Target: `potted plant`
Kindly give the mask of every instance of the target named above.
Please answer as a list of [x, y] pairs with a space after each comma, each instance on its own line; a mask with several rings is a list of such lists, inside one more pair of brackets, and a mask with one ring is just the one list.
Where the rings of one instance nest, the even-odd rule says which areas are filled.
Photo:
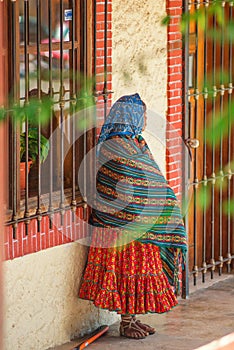
[[[29, 172], [30, 168], [31, 167], [33, 163], [35, 163], [38, 157], [38, 129], [36, 128], [29, 128], [28, 133], [28, 167], [27, 171]], [[22, 132], [20, 136], [20, 185], [22, 189], [25, 189], [25, 182], [26, 160], [26, 133]], [[40, 137], [40, 162], [43, 163], [46, 159], [48, 155], [49, 151], [49, 141], [46, 137], [41, 134]]]

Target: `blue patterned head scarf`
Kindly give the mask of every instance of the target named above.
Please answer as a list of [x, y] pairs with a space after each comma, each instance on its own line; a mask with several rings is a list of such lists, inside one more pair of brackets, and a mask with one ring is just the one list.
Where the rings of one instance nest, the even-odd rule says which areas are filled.
[[112, 107], [108, 116], [103, 126], [98, 140], [98, 144], [102, 143], [109, 138], [113, 136], [120, 135], [125, 135], [129, 136], [133, 138], [141, 133], [144, 125], [144, 118], [145, 104], [141, 99], [138, 93], [135, 94], [123, 96], [116, 101]]

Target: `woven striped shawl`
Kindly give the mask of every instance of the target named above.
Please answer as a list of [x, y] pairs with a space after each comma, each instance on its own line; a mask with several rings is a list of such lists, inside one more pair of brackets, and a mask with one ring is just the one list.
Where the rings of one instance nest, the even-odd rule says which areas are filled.
[[125, 136], [117, 136], [109, 139], [102, 144], [100, 150], [98, 160], [98, 168], [96, 185], [97, 187], [97, 195], [96, 206], [91, 215], [91, 221], [92, 225], [108, 229], [112, 232], [116, 243], [116, 232], [119, 233], [117, 245], [125, 244], [135, 239], [145, 244], [150, 243], [155, 244], [160, 247], [163, 268], [168, 278], [169, 282], [177, 287], [178, 263], [178, 252], [185, 256], [186, 248], [186, 234], [180, 209], [175, 195], [162, 174], [142, 136], [138, 136], [133, 139]]

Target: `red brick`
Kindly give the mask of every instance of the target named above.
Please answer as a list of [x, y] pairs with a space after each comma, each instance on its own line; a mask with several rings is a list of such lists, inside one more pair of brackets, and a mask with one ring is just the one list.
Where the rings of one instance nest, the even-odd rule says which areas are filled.
[[174, 162], [180, 162], [181, 164], [182, 160], [182, 153], [173, 154], [173, 153], [169, 155], [166, 157], [166, 160], [168, 164]]
[[[27, 253], [28, 255], [29, 246], [32, 247], [32, 242], [30, 242], [30, 238], [29, 237], [25, 237], [25, 238], [22, 243], [23, 245], [23, 251], [22, 256], [26, 255]], [[30, 250], [32, 250], [31, 248]]]
[[18, 249], [18, 256], [22, 256], [23, 254], [23, 241], [24, 233], [26, 229], [26, 227], [24, 223], [22, 223], [20, 229], [18, 231], [18, 243], [17, 241]]
[[169, 97], [168, 102], [171, 106], [174, 105], [178, 105], [182, 104], [182, 97], [173, 97], [175, 98], [170, 98]]
[[182, 81], [183, 76], [181, 72], [181, 74], [177, 73], [178, 74], [172, 74], [168, 77], [171, 82], [178, 82]]
[[170, 175], [169, 173], [167, 178], [169, 182], [169, 185], [174, 189], [176, 189], [177, 193], [181, 192], [181, 179], [179, 178], [174, 178], [170, 176]]
[[38, 232], [36, 237], [37, 243], [37, 251], [40, 251], [41, 249], [41, 236], [39, 232]]
[[183, 1], [181, 0], [167, 0], [166, 4], [166, 8], [173, 8], [182, 7], [183, 5]]
[[[105, 5], [103, 1], [99, 3], [97, 1], [96, 10], [97, 14], [100, 13], [105, 12]], [[112, 12], [112, 4], [110, 3], [108, 3], [107, 8], [107, 12], [110, 13]]]
[[99, 13], [103, 13], [105, 11], [105, 7], [103, 2], [101, 3], [97, 3], [96, 6], [96, 12]]
[[167, 85], [167, 89], [168, 91], [178, 89], [182, 89], [183, 85], [182, 81], [178, 81], [174, 82], [175, 81], [169, 81]]
[[174, 49], [172, 50], [168, 50], [168, 59], [172, 58], [173, 57], [180, 57], [182, 61], [183, 50], [181, 49]]
[[182, 73], [182, 65], [180, 64], [176, 66], [168, 66], [168, 73], [169, 75], [174, 74]]
[[[98, 67], [96, 68], [96, 72], [97, 74], [104, 73], [104, 66], [100, 66], [102, 67]], [[108, 70], [105, 70], [109, 73], [112, 71], [112, 67], [110, 65], [105, 68]]]
[[173, 140], [179, 138], [181, 141], [182, 131], [181, 129], [171, 129], [167, 128], [166, 133], [166, 138], [171, 140], [172, 138]]
[[[103, 22], [105, 21], [105, 13], [103, 12], [99, 12], [101, 13], [97, 13], [96, 18], [96, 23]], [[110, 17], [110, 14], [107, 15]]]
[[168, 89], [167, 96], [168, 98], [181, 97], [182, 95], [182, 90], [180, 89], [173, 89], [175, 90], [170, 89], [169, 91]]
[[48, 242], [49, 240], [49, 247], [53, 247], [55, 245], [54, 230], [50, 230], [49, 233]]
[[4, 236], [3, 243], [8, 243], [9, 239], [9, 233], [10, 235], [9, 230], [9, 226], [8, 226], [4, 228]]
[[182, 123], [182, 117], [181, 113], [173, 114], [167, 113], [167, 119], [169, 123], [180, 122]]
[[182, 0], [167, 0], [166, 5], [167, 12], [169, 16], [175, 16], [170, 18], [168, 29], [168, 74], [167, 91], [168, 103], [167, 120], [171, 123], [167, 123], [167, 132], [166, 130], [167, 143], [166, 156], [167, 164], [166, 168], [170, 186], [174, 188], [176, 193], [179, 193], [181, 185], [180, 184], [181, 178], [176, 170], [176, 166], [181, 169], [181, 139], [180, 135], [182, 134], [182, 90], [183, 85], [182, 82], [183, 77], [182, 72], [182, 36], [180, 30], [180, 23], [183, 3]]
[[[105, 33], [104, 28], [103, 30], [99, 30], [96, 34], [96, 40], [100, 40], [104, 39], [105, 35]], [[107, 33], [107, 39], [111, 39], [112, 38], [112, 34], [110, 30], [108, 30]]]
[[9, 258], [12, 259], [13, 257], [13, 230], [10, 226], [9, 229], [9, 242], [8, 240], [9, 244]]
[[176, 139], [178, 138], [182, 147], [183, 143], [182, 134], [182, 129], [178, 129], [176, 130], [168, 130], [166, 135], [167, 139]]
[[171, 8], [171, 7], [167, 9], [167, 14], [170, 16], [181, 16], [183, 11], [182, 12], [182, 7]]
[[98, 91], [102, 91], [103, 89], [103, 82], [99, 82], [97, 83], [96, 84], [96, 90]]
[[171, 139], [167, 139], [167, 147], [170, 148], [172, 147], [173, 148], [176, 146], [180, 146], [181, 142], [180, 143], [180, 139], [177, 138], [173, 139], [169, 138]]
[[181, 21], [181, 17], [179, 16], [175, 17], [170, 17], [169, 26], [172, 25], [179, 25]]
[[78, 238], [79, 224], [78, 226], [78, 230], [77, 228], [77, 224], [75, 223], [74, 222], [73, 229], [73, 239], [75, 242]]
[[63, 233], [63, 228], [61, 227], [56, 231], [57, 239], [57, 245], [61, 245], [63, 242], [63, 236], [62, 231]]
[[170, 126], [169, 127], [175, 130], [181, 130], [182, 128], [182, 121], [180, 120], [178, 121], [177, 121], [170, 123]]
[[46, 247], [49, 248], [51, 247], [50, 242], [50, 233], [49, 226], [47, 229], [45, 239], [46, 237]]
[[64, 242], [67, 243], [72, 241], [72, 229], [71, 225], [67, 226], [66, 227], [65, 235], [64, 239]]
[[[104, 58], [105, 54], [104, 52], [104, 48], [101, 44], [100, 47], [97, 47], [96, 54], [97, 59], [102, 58]], [[110, 58], [112, 54], [112, 50], [111, 48], [107, 48], [107, 59], [109, 55]]]
[[[96, 48], [98, 49], [102, 48], [100, 49], [104, 49], [104, 39], [100, 39], [96, 41]], [[110, 38], [108, 39], [107, 40], [107, 48], [111, 49], [111, 46], [112, 42]]]
[[13, 258], [15, 258], [19, 257], [18, 250], [18, 241], [17, 240], [13, 240]]
[[9, 260], [10, 259], [9, 250], [9, 244], [7, 243], [5, 244], [4, 245], [4, 253], [3, 260]]
[[178, 200], [181, 200], [181, 185], [176, 186], [172, 186], [171, 183], [171, 179], [169, 179], [168, 178], [169, 184], [172, 188]]
[[36, 234], [37, 230], [37, 221], [38, 220], [34, 219], [30, 221], [28, 230], [29, 234], [34, 235]]
[[170, 32], [168, 34], [168, 40], [170, 41], [177, 40], [181, 40], [182, 38], [182, 34], [177, 32], [178, 33], [174, 33]]
[[46, 237], [45, 233], [44, 233], [40, 235], [41, 241], [41, 250], [43, 250], [47, 248], [46, 245]]
[[182, 106], [180, 105], [176, 106], [172, 105], [169, 105], [168, 108], [168, 112], [171, 114], [176, 114], [180, 112], [182, 112]]
[[36, 252], [38, 251], [37, 244], [37, 237], [36, 236], [32, 236], [31, 241], [30, 245], [31, 243], [31, 251]]
[[169, 66], [182, 65], [183, 62], [182, 57], [183, 56], [176, 56], [178, 57], [173, 56], [169, 56], [171, 57], [168, 57], [168, 64]]
[[100, 29], [96, 34], [96, 40], [103, 40], [105, 35], [105, 34], [104, 30], [100, 31]]
[[170, 172], [175, 171], [179, 171], [177, 170], [182, 168], [181, 167], [180, 162], [176, 162], [172, 163], [169, 163], [168, 166], [170, 170], [169, 169]]
[[54, 229], [54, 246], [57, 246], [59, 243], [59, 235], [60, 233], [58, 228], [56, 226]]
[[175, 169], [171, 170], [170, 169], [170, 164], [169, 166], [169, 171], [167, 171], [168, 177], [169, 175], [171, 179], [178, 178], [182, 176], [182, 173], [181, 168], [178, 168], [174, 170]]
[[176, 32], [180, 32], [181, 34], [180, 24], [179, 20], [176, 24], [172, 23], [169, 23], [168, 28], [168, 32], [171, 33]]
[[71, 237], [72, 241], [75, 241], [75, 222], [76, 218], [75, 217], [73, 224], [72, 222], [71, 233]]
[[168, 179], [169, 181], [169, 183], [172, 188], [179, 187], [181, 186], [181, 179], [177, 178], [178, 179]]
[[78, 239], [84, 238], [84, 227], [83, 222], [85, 221], [81, 220], [80, 222], [80, 226], [78, 234]]
[[178, 154], [180, 152], [181, 154], [182, 150], [182, 145], [178, 142], [175, 144], [172, 143], [174, 142], [169, 143], [169, 141], [168, 141], [166, 146], [168, 150], [170, 156], [172, 156], [174, 154]]
[[[98, 74], [96, 77], [96, 81], [99, 82], [103, 82], [104, 81], [104, 77], [103, 72], [102, 74]], [[107, 75], [107, 81], [110, 80], [110, 79], [112, 75], [109, 73]]]
[[180, 40], [175, 40], [177, 41], [172, 41], [168, 42], [168, 50], [169, 52], [173, 50], [183, 49], [182, 48], [182, 41]]
[[104, 64], [104, 57], [98, 57], [96, 60], [96, 66], [103, 66]]
[[[104, 64], [104, 57], [98, 57], [96, 60], [96, 66], [103, 66]], [[112, 57], [107, 57], [106, 60], [107, 65], [111, 65], [112, 63]]]
[[103, 22], [98, 23], [96, 25], [96, 29], [97, 31], [101, 30], [105, 30], [106, 27], [108, 29], [106, 30], [111, 30], [111, 23], [107, 22], [107, 24], [105, 28], [105, 23]]

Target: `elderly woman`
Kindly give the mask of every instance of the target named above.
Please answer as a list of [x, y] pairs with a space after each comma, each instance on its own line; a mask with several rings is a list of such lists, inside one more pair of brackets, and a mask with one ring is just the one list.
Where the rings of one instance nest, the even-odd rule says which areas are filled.
[[98, 142], [98, 152], [97, 193], [96, 204], [91, 215], [90, 222], [93, 226], [92, 241], [89, 251], [88, 260], [78, 297], [93, 301], [95, 306], [121, 314], [120, 335], [135, 339], [141, 339], [156, 332], [154, 328], [139, 321], [135, 316], [139, 314], [167, 312], [178, 303], [175, 294], [178, 284], [178, 267], [179, 255], [184, 256], [186, 251], [186, 235], [179, 206], [175, 195], [162, 174], [141, 134], [146, 124], [146, 106], [138, 94], [123, 96], [113, 105], [107, 118], [102, 128]]

